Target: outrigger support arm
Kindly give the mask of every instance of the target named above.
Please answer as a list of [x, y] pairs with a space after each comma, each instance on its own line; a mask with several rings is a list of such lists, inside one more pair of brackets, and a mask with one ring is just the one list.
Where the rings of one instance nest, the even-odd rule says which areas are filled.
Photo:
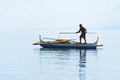
[[41, 38], [41, 35], [39, 35], [39, 38], [40, 42], [43, 42]]

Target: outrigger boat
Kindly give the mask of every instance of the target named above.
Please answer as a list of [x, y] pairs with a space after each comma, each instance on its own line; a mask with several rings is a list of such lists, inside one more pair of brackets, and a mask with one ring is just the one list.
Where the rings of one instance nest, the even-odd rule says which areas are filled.
[[79, 43], [74, 41], [70, 39], [69, 40], [65, 39], [56, 39], [53, 41], [45, 41], [41, 40], [41, 36], [39, 37], [40, 39], [40, 41], [32, 44], [35, 45], [39, 45], [43, 47], [44, 48], [68, 48], [81, 49], [95, 49], [100, 46], [104, 46], [102, 45], [98, 45], [98, 41], [99, 39], [97, 36], [97, 40], [95, 42], [91, 43], [85, 43], [87, 44], [83, 43]]

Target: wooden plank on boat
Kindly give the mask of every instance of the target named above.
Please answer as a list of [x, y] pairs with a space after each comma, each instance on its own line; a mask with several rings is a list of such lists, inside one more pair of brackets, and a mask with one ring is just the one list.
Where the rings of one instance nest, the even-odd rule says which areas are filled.
[[99, 47], [103, 46], [103, 44], [98, 44], [97, 47]]

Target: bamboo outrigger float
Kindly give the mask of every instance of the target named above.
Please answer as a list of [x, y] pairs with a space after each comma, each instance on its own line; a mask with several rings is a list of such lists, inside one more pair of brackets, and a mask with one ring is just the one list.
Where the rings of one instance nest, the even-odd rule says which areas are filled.
[[39, 42], [33, 43], [33, 45], [39, 45], [43, 47], [44, 48], [68, 48], [81, 49], [95, 49], [100, 46], [104, 46], [102, 45], [98, 45], [98, 41], [99, 39], [97, 36], [97, 40], [95, 42], [91, 43], [85, 43], [87, 44], [83, 43], [79, 43], [71, 40], [63, 39], [56, 39], [53, 41], [45, 41], [41, 40], [41, 36], [39, 36], [40, 40]]

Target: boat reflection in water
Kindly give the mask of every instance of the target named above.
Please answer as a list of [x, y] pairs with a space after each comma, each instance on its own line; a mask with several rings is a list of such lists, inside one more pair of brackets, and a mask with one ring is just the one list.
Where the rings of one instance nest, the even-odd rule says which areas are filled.
[[83, 49], [81, 50], [80, 51], [80, 58], [79, 65], [80, 63], [79, 68], [80, 66], [79, 71], [80, 73], [79, 74], [80, 80], [97, 80], [97, 72], [96, 74], [97, 70], [97, 63], [98, 59], [97, 54], [97, 52], [98, 54], [97, 49], [93, 50], [89, 50]]
[[85, 80], [86, 78], [86, 50], [80, 50], [80, 59], [79, 63], [80, 62], [79, 64], [80, 68], [79, 70], [80, 74], [79, 72], [80, 80]]
[[[55, 80], [90, 80], [88, 79], [92, 80], [96, 80], [96, 76], [97, 60], [97, 51], [96, 49], [92, 50], [82, 49], [66, 49], [50, 48], [40, 48], [39, 56], [40, 58], [40, 67], [41, 65], [40, 69], [41, 73], [40, 75], [43, 75], [48, 76], [48, 79]], [[43, 80], [47, 80], [47, 79], [43, 77]]]

